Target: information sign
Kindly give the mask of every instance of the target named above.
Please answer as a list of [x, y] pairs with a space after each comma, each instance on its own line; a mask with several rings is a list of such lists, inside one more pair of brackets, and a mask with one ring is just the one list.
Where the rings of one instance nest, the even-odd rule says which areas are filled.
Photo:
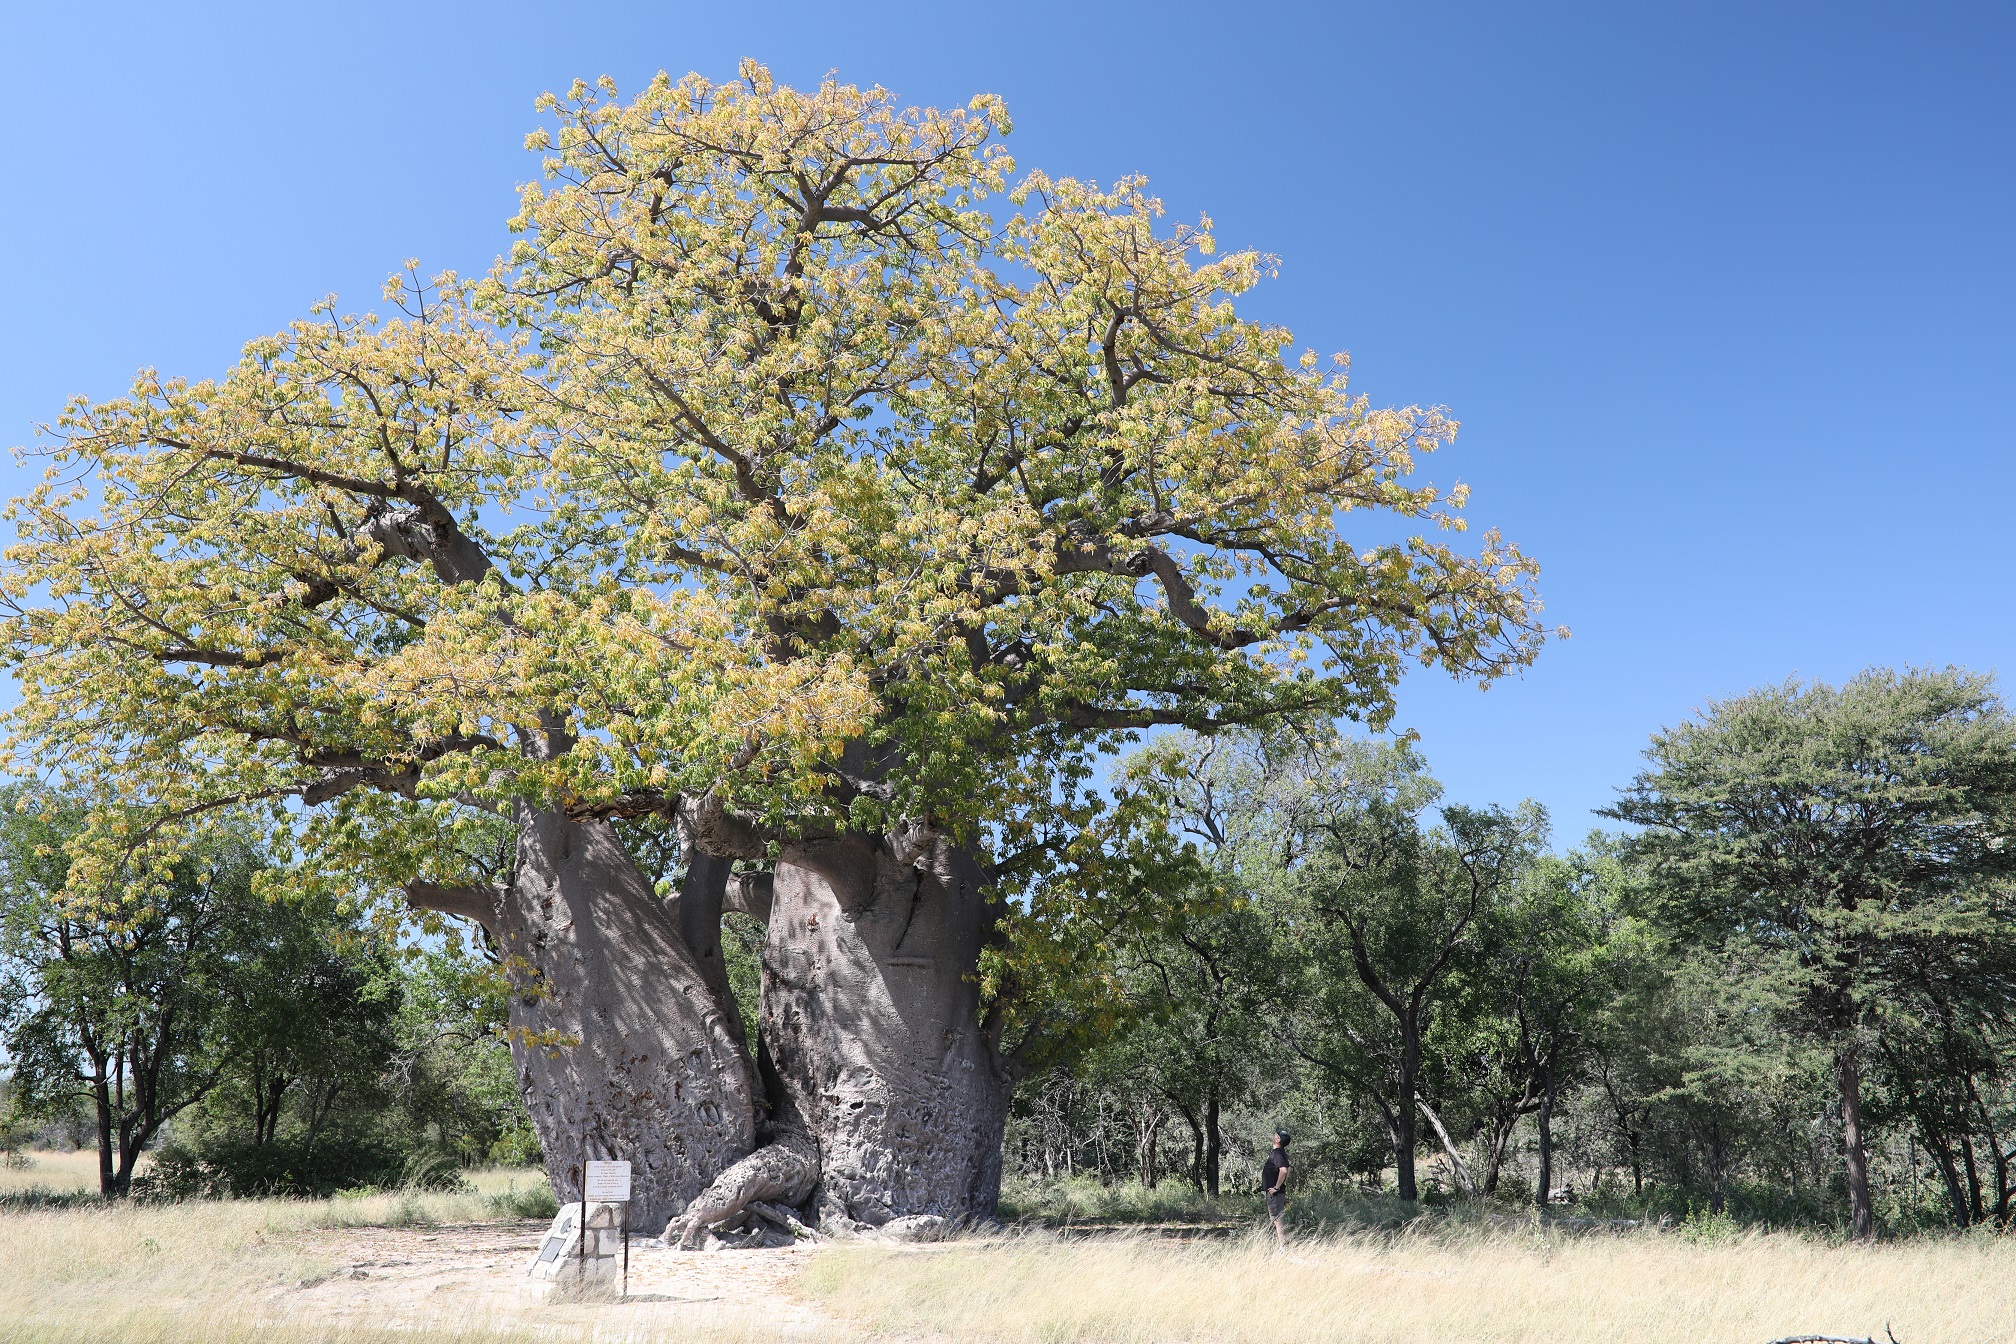
[[628, 1202], [631, 1197], [631, 1164], [627, 1161], [589, 1161], [585, 1163], [584, 1199], [607, 1202]]

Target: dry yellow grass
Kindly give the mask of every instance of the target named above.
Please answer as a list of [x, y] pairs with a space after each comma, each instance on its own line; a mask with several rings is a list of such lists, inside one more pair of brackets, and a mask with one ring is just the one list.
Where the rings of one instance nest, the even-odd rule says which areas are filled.
[[[0, 1165], [0, 1195], [42, 1188], [58, 1194], [96, 1190], [99, 1185], [98, 1157], [95, 1149], [82, 1149], [73, 1152], [29, 1151], [18, 1155], [25, 1165], [15, 1166]], [[147, 1158], [143, 1154], [140, 1169], [144, 1173]]]
[[[1932, 1239], [1855, 1249], [1791, 1235], [1733, 1236], [1698, 1242], [1668, 1231], [1573, 1237], [1505, 1226], [1305, 1240], [1281, 1255], [1257, 1239], [1188, 1244], [1142, 1236], [1017, 1235], [925, 1247], [840, 1244], [818, 1255], [796, 1283], [743, 1294], [717, 1283], [706, 1298], [689, 1281], [741, 1269], [743, 1252], [693, 1258], [655, 1252], [652, 1272], [687, 1276], [688, 1288], [658, 1287], [657, 1306], [528, 1305], [516, 1294], [518, 1258], [503, 1260], [486, 1278], [458, 1267], [456, 1292], [434, 1296], [426, 1279], [399, 1298], [379, 1275], [352, 1286], [340, 1268], [363, 1254], [409, 1256], [474, 1235], [439, 1233], [490, 1215], [490, 1197], [533, 1173], [483, 1173], [477, 1195], [395, 1194], [328, 1201], [245, 1201], [36, 1209], [0, 1214], [0, 1341], [340, 1344], [513, 1344], [520, 1340], [800, 1339], [1008, 1344], [1349, 1341], [1689, 1344], [1758, 1344], [1796, 1331], [1881, 1336], [1887, 1321], [1904, 1344], [1965, 1344], [2016, 1339], [2016, 1238]], [[530, 1236], [508, 1227], [485, 1236]]]
[[8, 1344], [348, 1344], [516, 1344], [520, 1341], [774, 1340], [774, 1318], [757, 1307], [738, 1313], [732, 1303], [707, 1312], [699, 1326], [629, 1306], [531, 1302], [522, 1295], [515, 1264], [492, 1281], [433, 1301], [403, 1302], [378, 1320], [360, 1319], [354, 1303], [311, 1291], [326, 1279], [345, 1282], [331, 1229], [410, 1228], [410, 1246], [434, 1231], [495, 1217], [490, 1196], [529, 1176], [528, 1172], [481, 1172], [476, 1194], [409, 1192], [330, 1200], [242, 1200], [40, 1208], [0, 1213], [0, 1340]]
[[1888, 1321], [1903, 1344], [1965, 1344], [2016, 1339], [2016, 1239], [1922, 1241], [1854, 1249], [1789, 1235], [1740, 1236], [1702, 1245], [1669, 1233], [1559, 1237], [1509, 1231], [1448, 1236], [1345, 1237], [1273, 1251], [1270, 1237], [1213, 1246], [1136, 1238], [1065, 1241], [1037, 1236], [906, 1252], [880, 1248], [840, 1248], [818, 1260], [802, 1286], [824, 1305], [880, 1335], [980, 1344], [1069, 1341], [1252, 1344], [1337, 1340], [1381, 1344], [1663, 1344], [1754, 1344], [1807, 1332], [1882, 1337]]
[[[38, 1190], [59, 1194], [97, 1191], [100, 1182], [97, 1150], [88, 1148], [68, 1152], [34, 1149], [18, 1154], [24, 1165], [0, 1165], [0, 1196]], [[544, 1186], [547, 1178], [535, 1167], [493, 1167], [465, 1171], [462, 1176], [474, 1186], [477, 1196], [490, 1197], [520, 1187]], [[149, 1157], [143, 1153], [136, 1174], [145, 1176]]]

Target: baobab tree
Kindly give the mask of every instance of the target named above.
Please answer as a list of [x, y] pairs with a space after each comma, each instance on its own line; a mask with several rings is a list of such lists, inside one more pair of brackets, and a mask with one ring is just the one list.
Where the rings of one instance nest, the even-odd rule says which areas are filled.
[[[252, 345], [223, 379], [187, 384], [145, 373], [125, 399], [73, 405], [45, 445], [53, 479], [18, 505], [9, 650], [24, 695], [13, 721], [37, 759], [137, 806], [151, 825], [101, 832], [76, 880], [108, 889], [179, 816], [258, 802], [283, 811], [308, 874], [480, 921], [513, 979], [513, 1052], [556, 1186], [570, 1198], [583, 1146], [638, 1162], [639, 1215], [716, 1222], [753, 1197], [811, 1200], [830, 1219], [987, 1215], [997, 1194], [1018, 952], [1066, 937], [1090, 824], [1089, 763], [1137, 729], [1390, 714], [1394, 682], [1410, 660], [1485, 680], [1528, 664], [1541, 644], [1534, 562], [1492, 534], [1470, 555], [1433, 536], [1461, 526], [1462, 490], [1417, 481], [1415, 461], [1455, 432], [1440, 409], [1379, 409], [1237, 306], [1272, 262], [1217, 248], [1208, 223], [1168, 228], [1139, 180], [1104, 187], [1017, 171], [1001, 148], [1005, 109], [906, 110], [879, 88], [786, 89], [753, 63], [732, 83], [661, 77], [628, 103], [607, 82], [543, 101], [545, 180], [524, 190], [511, 251], [481, 280], [395, 281], [389, 319], [318, 313]], [[768, 921], [759, 1024], [740, 1021], [718, 951], [725, 906]], [[677, 892], [656, 893], [618, 841], [611, 821], [653, 815], [678, 828], [689, 854]], [[1361, 509], [1421, 525], [1408, 541], [1363, 543], [1339, 526]], [[479, 861], [503, 834], [506, 862]]]

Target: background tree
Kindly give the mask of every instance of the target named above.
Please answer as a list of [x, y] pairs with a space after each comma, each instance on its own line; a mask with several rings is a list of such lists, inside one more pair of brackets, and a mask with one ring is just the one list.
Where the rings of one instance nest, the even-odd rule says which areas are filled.
[[[432, 948], [392, 950], [374, 930], [339, 910], [267, 906], [269, 935], [251, 956], [266, 967], [220, 1006], [220, 1029], [234, 1048], [217, 1086], [177, 1120], [171, 1137], [157, 1149], [145, 1180], [150, 1193], [168, 1195], [322, 1195], [353, 1186], [457, 1185], [461, 1166], [538, 1161], [503, 1035], [505, 980], [452, 936]], [[271, 936], [271, 925], [285, 915], [281, 936]]]
[[1993, 987], [2010, 984], [2007, 957], [2016, 956], [2016, 938], [2004, 935], [1976, 941], [1957, 964], [1947, 959], [1948, 947], [1934, 945], [1919, 949], [1901, 968], [1913, 992], [1881, 1005], [1881, 1028], [1875, 1039], [1875, 1077], [1882, 1090], [1876, 1109], [1907, 1126], [1936, 1169], [1954, 1226], [2008, 1226], [2016, 1212], [2016, 1098], [2012, 1096], [2007, 1062], [2016, 1043], [2011, 1016], [2016, 1002]]
[[311, 898], [312, 903], [272, 902], [250, 912], [245, 948], [217, 1011], [229, 1063], [223, 1086], [245, 1110], [252, 1147], [274, 1147], [288, 1102], [298, 1102], [304, 1121], [303, 1146], [310, 1156], [331, 1115], [360, 1081], [374, 1084], [389, 1065], [395, 1049], [394, 1020], [400, 1007], [399, 988], [391, 957], [327, 899]]
[[102, 1195], [127, 1196], [139, 1157], [167, 1122], [202, 1099], [221, 1079], [233, 1056], [227, 1005], [247, 989], [261, 948], [263, 902], [252, 890], [261, 857], [242, 831], [211, 827], [166, 866], [104, 906], [79, 905], [68, 888], [66, 844], [83, 824], [83, 807], [46, 791], [9, 788], [0, 802], [0, 973], [4, 973], [5, 1040], [12, 1067], [12, 1103], [28, 1111], [48, 1113], [82, 1102], [94, 1114]]
[[[1515, 813], [1444, 806], [1440, 828], [1422, 828], [1419, 817], [1440, 792], [1411, 750], [1399, 745], [1381, 752], [1356, 750], [1320, 777], [1296, 821], [1307, 846], [1285, 875], [1312, 953], [1299, 1046], [1306, 1059], [1375, 1100], [1392, 1135], [1399, 1196], [1416, 1200], [1415, 1155], [1425, 1039], [1446, 1004], [1464, 957], [1472, 955], [1488, 924], [1531, 866], [1545, 834], [1545, 816], [1532, 804]], [[1430, 1119], [1456, 1161], [1445, 1126], [1435, 1114]]]
[[2010, 988], [1999, 953], [2009, 930], [2004, 878], [2016, 853], [2008, 843], [2016, 798], [2016, 728], [1985, 678], [1955, 670], [1896, 673], [1878, 668], [1838, 688], [1790, 683], [1711, 704], [1700, 719], [1654, 736], [1644, 770], [1609, 813], [1645, 828], [1633, 844], [1653, 869], [1652, 912], [1679, 936], [1720, 951], [1754, 996], [1793, 1031], [1828, 1050], [1835, 1076], [1853, 1236], [1868, 1237], [1874, 1226], [1864, 1108], [1864, 1078], [1884, 1030], [1885, 1005], [1922, 1000], [1924, 967], [1940, 965], [1939, 986], [1953, 995], [2007, 1004]]
[[1225, 1112], [1246, 1100], [1254, 1084], [1290, 1053], [1279, 1027], [1284, 969], [1293, 965], [1278, 915], [1251, 881], [1250, 856], [1270, 843], [1267, 797], [1269, 763], [1265, 738], [1242, 732], [1216, 736], [1175, 735], [1126, 758], [1123, 776], [1148, 783], [1170, 816], [1174, 832], [1200, 853], [1200, 865], [1188, 873], [1193, 899], [1166, 906], [1168, 918], [1138, 926], [1119, 954], [1134, 1015], [1131, 1028], [1144, 1039], [1128, 1048], [1147, 1079], [1192, 1135], [1191, 1176], [1198, 1189], [1214, 1197], [1221, 1191]]
[[1213, 1196], [1220, 1194], [1225, 1113], [1246, 1099], [1269, 1054], [1287, 1050], [1273, 1024], [1280, 960], [1272, 955], [1272, 932], [1259, 912], [1245, 901], [1185, 919], [1160, 935], [1141, 938], [1126, 956], [1138, 1014], [1129, 1027], [1145, 1039], [1137, 1043], [1146, 1077], [1188, 1129], [1192, 1140], [1191, 1175], [1200, 1189]]
[[1458, 967], [1456, 994], [1463, 999], [1453, 1016], [1468, 1026], [1469, 1043], [1462, 1050], [1477, 1070], [1471, 1085], [1483, 1102], [1480, 1135], [1484, 1158], [1480, 1192], [1493, 1194], [1515, 1126], [1523, 1115], [1534, 1115], [1537, 1129], [1537, 1201], [1546, 1205], [1553, 1189], [1553, 1115], [1560, 1094], [1581, 1081], [1595, 1020], [1615, 994], [1620, 913], [1615, 898], [1615, 861], [1598, 852], [1536, 859], [1504, 900], [1488, 909], [1475, 954]]
[[[1444, 1154], [1447, 1185], [1526, 1200], [1566, 1183], [1591, 1213], [1852, 1228], [1855, 1208], [1846, 1170], [1836, 1042], [1800, 1013], [1782, 937], [1768, 920], [1732, 938], [1725, 924], [1673, 917], [1699, 894], [1693, 877], [1640, 838], [1594, 836], [1579, 852], [1529, 856], [1483, 910], [1431, 999], [1421, 1037], [1414, 1112]], [[1397, 1160], [1393, 1101], [1402, 1040], [1393, 1013], [1357, 979], [1345, 941], [1300, 899], [1312, 816], [1328, 816], [1335, 793], [1394, 798], [1411, 775], [1423, 794], [1407, 814], [1425, 851], [1433, 790], [1419, 766], [1395, 768], [1406, 749], [1339, 744], [1313, 734], [1224, 732], [1207, 738], [1161, 736], [1114, 777], [1119, 789], [1139, 789], [1195, 847], [1200, 869], [1157, 876], [1169, 892], [1238, 894], [1265, 921], [1271, 967], [1287, 991], [1261, 1009], [1268, 1029], [1287, 1032], [1300, 1053], [1287, 1061], [1260, 1050], [1223, 1127], [1226, 1169], [1238, 1174], [1257, 1154], [1252, 1141], [1285, 1114], [1296, 1127], [1307, 1189], [1374, 1181]], [[2006, 876], [1990, 863], [1954, 880], [1862, 957], [1866, 989], [1862, 1094], [1871, 1219], [1895, 1227], [1996, 1224], [2008, 1219], [2016, 1105], [2005, 1067], [2011, 1043], [2008, 959], [2015, 953]], [[1117, 1014], [1106, 1040], [1045, 1075], [1043, 1151], [1078, 1173], [1125, 1181], [1134, 1115], [1148, 1116], [1140, 1091], [1182, 1057], [1154, 1029]], [[1120, 966], [1152, 925], [1107, 925]], [[1037, 1176], [1047, 1169], [1020, 1145], [1010, 1159]], [[1191, 919], [1238, 907], [1200, 899]], [[1533, 1122], [1553, 1077], [1547, 1132]], [[1124, 874], [1109, 868], [1102, 886], [1122, 891]], [[1130, 1171], [1149, 1179], [1138, 1142]]]

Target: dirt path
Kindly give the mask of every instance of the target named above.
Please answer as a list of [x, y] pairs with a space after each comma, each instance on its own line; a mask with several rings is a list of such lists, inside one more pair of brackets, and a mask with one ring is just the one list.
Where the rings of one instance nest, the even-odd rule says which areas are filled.
[[617, 1336], [696, 1333], [711, 1337], [838, 1340], [854, 1333], [791, 1292], [788, 1286], [817, 1250], [680, 1252], [632, 1242], [628, 1298], [620, 1302], [572, 1302], [538, 1298], [524, 1274], [547, 1225], [529, 1222], [426, 1228], [351, 1228], [311, 1232], [289, 1241], [326, 1271], [271, 1295], [276, 1318], [399, 1328], [429, 1325], [516, 1327], [532, 1331]]

